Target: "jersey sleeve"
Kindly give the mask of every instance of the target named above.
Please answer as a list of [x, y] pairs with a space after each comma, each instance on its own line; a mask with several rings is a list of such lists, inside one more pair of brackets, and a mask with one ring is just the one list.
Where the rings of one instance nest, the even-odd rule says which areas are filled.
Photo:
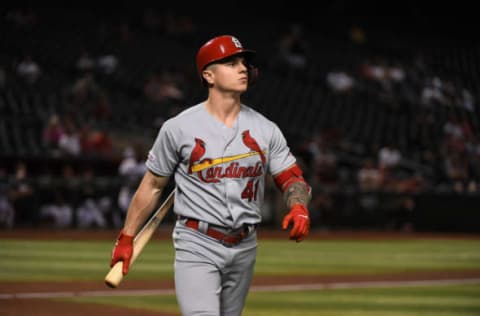
[[283, 134], [277, 125], [273, 123], [273, 130], [269, 148], [269, 172], [274, 175], [280, 172], [295, 163], [296, 159], [290, 151], [285, 138]]
[[163, 124], [151, 149], [150, 149], [146, 163], [146, 167], [152, 172], [161, 176], [168, 176], [172, 175], [179, 161], [179, 156], [176, 147], [176, 140], [174, 136], [175, 134], [172, 124], [171, 125], [168, 121]]

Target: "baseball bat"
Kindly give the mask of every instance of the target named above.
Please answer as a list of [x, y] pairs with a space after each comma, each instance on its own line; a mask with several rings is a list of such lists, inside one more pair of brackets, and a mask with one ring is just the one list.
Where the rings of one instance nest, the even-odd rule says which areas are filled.
[[[146, 223], [140, 231], [135, 235], [133, 243], [133, 252], [131, 260], [129, 265], [132, 265], [154, 233], [160, 223], [168, 212], [172, 204], [173, 204], [175, 189], [174, 189]], [[106, 276], [104, 280], [106, 285], [112, 288], [117, 288], [123, 278], [122, 268], [123, 266], [123, 261], [119, 261], [112, 267]]]

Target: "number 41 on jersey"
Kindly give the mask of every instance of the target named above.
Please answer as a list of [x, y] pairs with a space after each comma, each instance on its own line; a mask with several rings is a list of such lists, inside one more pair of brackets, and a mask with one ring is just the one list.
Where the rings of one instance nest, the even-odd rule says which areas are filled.
[[256, 180], [249, 180], [241, 194], [241, 198], [244, 199], [248, 199], [249, 203], [250, 201], [251, 203], [252, 199], [256, 201], [257, 199], [257, 194], [258, 190], [259, 180], [258, 179]]

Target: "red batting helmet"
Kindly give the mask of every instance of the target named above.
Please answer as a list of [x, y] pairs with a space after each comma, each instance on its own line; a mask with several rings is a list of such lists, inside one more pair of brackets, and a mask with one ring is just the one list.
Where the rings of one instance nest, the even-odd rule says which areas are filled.
[[[203, 83], [202, 72], [208, 65], [234, 55], [240, 54], [244, 55], [249, 62], [256, 52], [248, 49], [244, 49], [240, 41], [236, 37], [229, 35], [223, 35], [211, 39], [202, 46], [197, 53], [196, 59], [197, 71]], [[255, 80], [257, 76], [258, 70], [249, 63], [248, 67], [249, 71], [249, 83], [252, 84]]]

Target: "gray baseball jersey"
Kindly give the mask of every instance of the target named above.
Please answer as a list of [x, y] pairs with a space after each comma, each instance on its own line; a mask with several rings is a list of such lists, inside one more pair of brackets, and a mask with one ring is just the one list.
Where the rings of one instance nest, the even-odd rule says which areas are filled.
[[146, 163], [147, 168], [154, 173], [163, 176], [170, 176], [174, 173], [177, 191], [175, 195], [174, 212], [179, 215], [199, 219], [214, 225], [237, 228], [245, 224], [255, 224], [261, 222], [261, 207], [264, 195], [264, 184], [266, 172], [276, 174], [296, 162], [295, 158], [291, 153], [284, 137], [277, 125], [256, 111], [245, 105], [241, 105], [241, 110], [232, 129], [226, 126], [207, 112], [204, 103], [200, 103], [167, 120], [163, 125], [149, 153]]

